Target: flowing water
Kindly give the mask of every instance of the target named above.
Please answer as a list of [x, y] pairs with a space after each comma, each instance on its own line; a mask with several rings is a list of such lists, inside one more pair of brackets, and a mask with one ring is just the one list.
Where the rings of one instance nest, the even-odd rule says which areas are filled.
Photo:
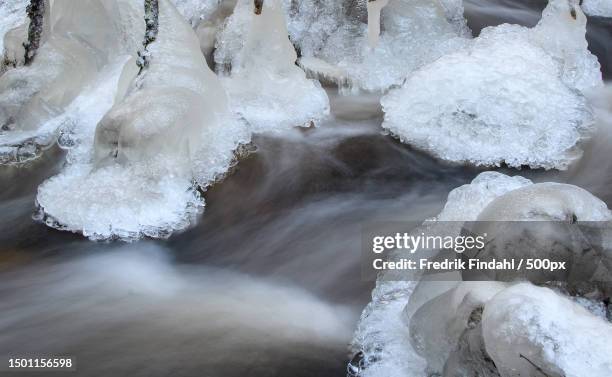
[[[361, 226], [370, 220], [421, 220], [439, 213], [450, 190], [471, 180], [480, 170], [444, 164], [381, 133], [382, 113], [376, 95], [341, 97], [329, 88], [333, 117], [315, 129], [295, 130], [280, 135], [255, 137], [252, 153], [242, 159], [228, 176], [205, 192], [207, 207], [193, 227], [166, 240], [147, 240], [128, 244], [120, 242], [94, 243], [74, 234], [56, 231], [34, 221], [36, 186], [60, 169], [64, 156], [58, 148], [48, 149], [42, 159], [23, 168], [0, 167], [0, 355], [68, 355], [76, 357], [78, 376], [344, 376], [348, 344], [361, 311], [369, 299], [373, 283], [361, 280], [360, 263]], [[563, 173], [532, 171], [517, 172], [534, 179], [564, 181], [579, 184], [612, 205], [612, 167], [604, 162], [611, 137], [602, 137], [590, 143], [578, 169]], [[510, 21], [533, 26], [546, 1], [471, 0], [465, 4], [469, 23], [476, 34], [484, 26]], [[592, 18], [588, 36], [592, 50], [598, 55], [607, 79], [612, 77], [612, 21]]]

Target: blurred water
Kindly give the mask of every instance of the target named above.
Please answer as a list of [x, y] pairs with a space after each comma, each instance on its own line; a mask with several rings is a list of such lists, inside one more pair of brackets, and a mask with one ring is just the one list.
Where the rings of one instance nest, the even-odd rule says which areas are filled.
[[[137, 243], [92, 243], [77, 235], [55, 231], [31, 220], [37, 186], [63, 164], [60, 150], [48, 150], [43, 159], [25, 168], [0, 167], [0, 356], [36, 353], [77, 356], [78, 376], [344, 376], [347, 346], [359, 314], [368, 300], [372, 286], [360, 280], [360, 233], [363, 222], [374, 220], [421, 220], [439, 212], [450, 189], [470, 181], [480, 171], [441, 163], [381, 133], [382, 114], [376, 96], [339, 97], [331, 90], [333, 118], [317, 129], [295, 130], [274, 137], [258, 135], [254, 142], [256, 151], [242, 161], [229, 176], [206, 192], [207, 209], [195, 226], [164, 241], [147, 240]], [[536, 179], [578, 182], [611, 203], [612, 166], [600, 162], [609, 155], [608, 136], [592, 141], [579, 168], [565, 173], [514, 171]], [[468, 1], [466, 7], [471, 27], [477, 32], [484, 26], [509, 21], [530, 25], [536, 23], [544, 1]], [[610, 48], [611, 25], [600, 18], [589, 27], [589, 39], [609, 78], [612, 67]], [[610, 135], [606, 128], [601, 128], [602, 135]]]

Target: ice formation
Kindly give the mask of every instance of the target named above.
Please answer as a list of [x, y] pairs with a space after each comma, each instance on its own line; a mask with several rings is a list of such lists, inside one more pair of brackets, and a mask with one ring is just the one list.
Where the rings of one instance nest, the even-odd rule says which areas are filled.
[[70, 105], [85, 89], [99, 82], [100, 75], [106, 75], [109, 66], [125, 64], [125, 59], [136, 50], [142, 27], [138, 21], [142, 19], [142, 9], [131, 1], [125, 0], [85, 1], [55, 0], [48, 23], [50, 31], [31, 64], [8, 70], [0, 78], [0, 162], [26, 161], [39, 155], [42, 149], [55, 141], [58, 129], [69, 116], [66, 112]]
[[591, 16], [608, 17], [612, 17], [612, 3], [608, 0], [583, 0], [582, 4], [582, 8], [586, 14]]
[[208, 68], [199, 48], [199, 42], [193, 30], [168, 0], [160, 0], [157, 38], [147, 46], [149, 63], [139, 75], [133, 62], [125, 67], [119, 82], [115, 104], [99, 123], [95, 131], [94, 151], [85, 158], [74, 162], [58, 175], [49, 179], [39, 187], [37, 200], [47, 224], [62, 229], [81, 233], [93, 239], [120, 238], [128, 240], [144, 236], [163, 237], [178, 229], [188, 226], [193, 215], [201, 210], [203, 203], [196, 187], [208, 185], [227, 171], [234, 158], [234, 151], [239, 144], [249, 142], [250, 136], [244, 124], [236, 119], [229, 110], [224, 90], [216, 76]]
[[[379, 0], [373, 4], [362, 2], [306, 0], [296, 2], [284, 0], [284, 7], [288, 20], [288, 30], [291, 40], [300, 52], [299, 64], [311, 75], [323, 80], [337, 83], [344, 90], [385, 91], [391, 86], [400, 84], [411, 71], [465, 45], [469, 32], [463, 17], [463, 8], [461, 2], [454, 1], [422, 0], [411, 2], [400, 0]], [[249, 11], [239, 2], [234, 14], [227, 22], [218, 36], [215, 54], [217, 69], [222, 72], [229, 70], [232, 60], [242, 48], [249, 22]], [[371, 10], [370, 18], [372, 22], [369, 29], [381, 29], [380, 37], [377, 33], [368, 33], [367, 9]], [[371, 47], [372, 40], [376, 40], [376, 48]]]
[[[349, 372], [363, 377], [394, 376], [410, 377], [474, 375], [496, 377], [518, 376], [516, 367], [526, 376], [535, 376], [537, 369], [550, 376], [584, 376], [578, 371], [589, 370], [592, 376], [606, 376], [612, 373], [612, 364], [609, 359], [611, 343], [604, 337], [598, 338], [596, 350], [581, 344], [579, 352], [571, 345], [585, 340], [582, 332], [607, 334], [612, 328], [591, 299], [564, 297], [565, 292], [536, 287], [530, 283], [470, 282], [444, 281], [422, 277], [420, 282], [388, 280], [390, 273], [386, 272], [379, 276], [370, 302], [363, 312], [351, 347], [358, 356], [349, 366]], [[468, 184], [453, 190], [449, 195], [446, 206], [432, 224], [447, 221], [504, 220], [567, 220], [568, 215], [581, 221], [610, 221], [612, 213], [604, 203], [586, 191], [574, 186], [554, 183], [534, 183], [522, 177], [510, 177], [494, 172], [484, 172]], [[581, 359], [572, 364], [572, 353]], [[570, 329], [571, 324], [577, 322], [576, 331]], [[415, 281], [419, 274], [409, 277]]]
[[382, 92], [393, 86], [400, 85], [412, 71], [448, 53], [461, 49], [466, 45], [470, 33], [463, 18], [463, 9], [460, 3], [431, 0], [406, 1], [401, 0], [378, 0], [374, 2], [368, 2], [367, 9], [370, 25], [366, 25], [363, 20], [363, 10], [337, 18], [338, 27], [324, 42], [317, 51], [302, 51], [300, 65], [313, 75], [336, 83], [344, 89]]
[[516, 285], [501, 292], [486, 304], [482, 317], [482, 329], [487, 351], [495, 363], [501, 376], [533, 376], [537, 375], [574, 377], [593, 376], [603, 377], [612, 375], [612, 341], [612, 324], [595, 316], [579, 305], [547, 288], [537, 287], [527, 283]]
[[[297, 55], [289, 39], [282, 7], [279, 0], [266, 0], [259, 15], [255, 13], [253, 0], [241, 0], [237, 6], [235, 17], [244, 17], [248, 28], [245, 35], [246, 40], [243, 47], [231, 60], [231, 71], [227, 77], [222, 78], [222, 83], [228, 92], [232, 109], [249, 123], [253, 132], [273, 131], [298, 126], [307, 126], [312, 122], [316, 122], [329, 114], [329, 101], [325, 92], [318, 82], [306, 78], [305, 74], [295, 63]], [[230, 19], [230, 25], [237, 25], [234, 21]]]
[[[415, 351], [410, 341], [409, 329], [404, 322], [406, 317], [403, 313], [417, 286], [416, 276], [410, 281], [385, 281], [384, 277], [378, 279], [370, 302], [363, 312], [352, 343], [352, 349], [356, 352], [361, 351], [364, 355], [363, 369], [358, 373], [362, 377], [376, 377], [380, 376], [393, 377], [418, 377], [425, 376], [426, 361]], [[441, 221], [475, 221], [482, 210], [496, 198], [518, 188], [531, 185], [531, 181], [518, 176], [511, 177], [495, 172], [484, 172], [474, 179], [472, 183], [455, 189], [450, 193], [445, 207], [436, 220]]]
[[505, 164], [514, 167], [525, 165], [536, 168], [565, 168], [580, 155], [579, 142], [589, 135], [593, 121], [590, 106], [581, 92], [602, 84], [599, 62], [588, 50], [585, 38], [586, 18], [578, 5], [571, 0], [551, 0], [544, 11], [542, 19], [533, 29], [508, 24], [487, 28], [464, 50], [449, 54], [415, 72], [406, 81], [401, 88], [392, 91], [381, 100], [385, 114], [383, 127], [402, 140], [446, 160], [487, 166]]
[[[26, 7], [30, 0], [4, 0], [0, 7], [0, 52], [2, 55], [2, 66], [9, 65], [16, 59], [14, 46], [21, 46], [25, 39], [27, 26]], [[5, 51], [5, 44], [8, 44], [11, 51]], [[6, 39], [8, 43], [4, 43]]]

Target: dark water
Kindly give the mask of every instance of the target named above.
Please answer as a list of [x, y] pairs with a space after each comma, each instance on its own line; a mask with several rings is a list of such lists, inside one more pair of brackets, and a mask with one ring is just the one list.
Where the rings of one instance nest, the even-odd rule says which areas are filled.
[[[372, 285], [360, 280], [360, 231], [363, 224], [374, 219], [422, 220], [439, 212], [450, 189], [470, 181], [480, 170], [444, 164], [381, 133], [382, 116], [376, 96], [338, 97], [330, 90], [334, 118], [317, 129], [296, 130], [278, 137], [256, 137], [256, 152], [241, 161], [229, 176], [206, 192], [207, 209], [194, 227], [163, 241], [93, 243], [73, 234], [55, 231], [31, 220], [37, 186], [61, 167], [63, 154], [56, 149], [47, 152], [44, 159], [21, 169], [0, 167], [0, 355], [75, 355], [79, 376], [344, 376], [348, 342], [363, 306], [368, 302]], [[581, 165], [565, 173], [517, 171], [533, 179], [566, 181], [580, 184], [612, 204], [609, 188], [612, 168], [605, 164], [610, 138], [606, 136], [589, 143]], [[534, 25], [545, 2], [468, 1], [466, 7], [471, 27], [477, 32], [483, 27], [509, 21]], [[599, 19], [589, 27], [589, 45], [599, 57], [608, 78], [611, 74], [610, 23]]]

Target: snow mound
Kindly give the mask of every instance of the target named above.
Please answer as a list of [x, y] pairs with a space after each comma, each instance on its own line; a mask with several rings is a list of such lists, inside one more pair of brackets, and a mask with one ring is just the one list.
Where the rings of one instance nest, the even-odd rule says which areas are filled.
[[[462, 15], [462, 8], [445, 7], [439, 1], [421, 0], [415, 1], [389, 0], [387, 5], [385, 0], [379, 0], [368, 4], [370, 27], [356, 17], [346, 16], [318, 51], [308, 53], [303, 51], [299, 64], [312, 75], [336, 82], [344, 91], [355, 91], [362, 90], [374, 92], [383, 92], [393, 86], [400, 85], [412, 71], [449, 53], [464, 48], [470, 35]], [[461, 18], [457, 18], [457, 9], [461, 14]]]
[[[221, 80], [228, 92], [232, 109], [249, 123], [253, 132], [262, 132], [279, 130], [299, 126], [308, 126], [312, 122], [317, 122], [329, 114], [329, 100], [318, 82], [308, 79], [303, 71], [295, 65], [297, 55], [288, 37], [282, 6], [278, 0], [265, 1], [260, 15], [255, 14], [253, 1], [245, 0], [237, 4], [236, 17], [246, 16], [244, 21], [248, 24], [247, 40], [239, 53], [233, 57], [230, 74]], [[237, 24], [230, 20], [230, 25]], [[248, 11], [242, 9], [247, 7]]]
[[70, 0], [54, 0], [50, 18], [44, 21], [54, 26], [50, 30], [31, 65], [18, 67], [8, 71], [0, 77], [0, 163], [22, 162], [38, 157], [43, 149], [55, 142], [58, 130], [70, 116], [66, 113], [82, 105], [73, 102], [100, 83], [100, 77], [106, 77], [110, 66], [123, 62], [136, 49], [139, 42], [134, 35], [141, 35], [142, 31], [136, 20], [142, 18], [142, 9], [129, 0], [106, 0], [102, 1], [86, 0], [75, 3]]
[[131, 240], [144, 236], [167, 237], [171, 232], [186, 228], [204, 205], [196, 186], [207, 186], [227, 172], [234, 158], [234, 151], [239, 144], [249, 142], [250, 136], [244, 125], [231, 115], [223, 88], [214, 73], [208, 69], [199, 48], [199, 42], [194, 32], [168, 0], [160, 0], [159, 5], [159, 27], [157, 39], [148, 46], [150, 64], [137, 76], [133, 66], [127, 67], [121, 76], [116, 104], [99, 123], [95, 132], [94, 152], [89, 158], [72, 164], [65, 171], [43, 183], [39, 188], [37, 199], [43, 218], [48, 225], [64, 230], [79, 232], [93, 239], [117, 238]]
[[582, 8], [586, 14], [591, 16], [608, 17], [612, 17], [612, 3], [608, 0], [584, 0], [582, 4]]
[[405, 142], [427, 151], [444, 160], [488, 166], [498, 166], [503, 163], [513, 167], [553, 168], [564, 169], [582, 153], [577, 144], [590, 134], [594, 120], [588, 103], [581, 91], [600, 85], [602, 81], [599, 62], [588, 50], [585, 38], [586, 18], [578, 6], [568, 4], [568, 0], [551, 0], [539, 24], [533, 29], [507, 24], [484, 29], [479, 37], [472, 42], [468, 49], [447, 55], [411, 75], [401, 88], [392, 91], [381, 100], [386, 117], [382, 126]]
[[539, 375], [575, 377], [590, 376], [612, 376], [612, 341], [612, 325], [604, 320], [593, 315], [579, 305], [557, 294], [550, 289], [537, 287], [527, 283], [523, 283], [504, 290], [494, 297], [485, 307], [482, 319], [483, 335], [487, 350], [502, 376], [528, 376]]

